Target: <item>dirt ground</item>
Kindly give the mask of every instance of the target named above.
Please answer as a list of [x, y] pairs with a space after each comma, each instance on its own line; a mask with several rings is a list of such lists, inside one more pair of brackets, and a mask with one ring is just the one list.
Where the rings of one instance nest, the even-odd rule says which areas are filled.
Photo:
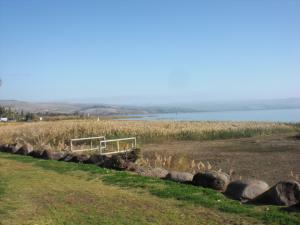
[[[291, 179], [295, 179], [299, 180], [300, 176], [300, 135], [295, 133], [290, 133], [286, 134], [276, 134], [272, 135], [247, 138], [223, 140], [207, 141], [174, 141], [165, 143], [153, 144], [144, 144], [142, 147], [144, 158], [149, 160], [152, 165], [157, 157], [165, 158], [171, 155], [174, 162], [170, 164], [168, 169], [177, 170], [184, 170], [192, 172], [191, 163], [193, 159], [196, 164], [202, 161], [206, 166], [208, 161], [213, 169], [221, 169], [226, 172], [233, 172], [233, 179], [246, 178], [255, 178], [267, 181], [270, 185], [282, 180]], [[183, 162], [187, 165], [184, 167], [182, 166]]]

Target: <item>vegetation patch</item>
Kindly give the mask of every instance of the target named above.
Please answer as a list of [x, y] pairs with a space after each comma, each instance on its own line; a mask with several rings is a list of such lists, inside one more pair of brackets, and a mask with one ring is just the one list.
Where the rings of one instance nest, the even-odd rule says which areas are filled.
[[39, 160], [28, 157], [14, 155], [10, 155], [1, 153], [1, 158], [8, 159], [24, 163], [29, 163], [34, 166], [47, 171], [52, 171], [66, 176], [72, 174], [76, 174], [82, 171], [88, 174], [85, 179], [88, 179], [92, 177], [100, 179], [104, 184], [121, 188], [125, 190], [131, 190], [145, 195], [150, 194], [160, 199], [173, 199], [184, 203], [206, 208], [230, 215], [236, 215], [249, 218], [257, 219], [265, 223], [272, 224], [299, 224], [300, 220], [300, 215], [297, 213], [290, 213], [283, 211], [278, 207], [272, 206], [267, 206], [242, 205], [240, 202], [228, 199], [218, 192], [212, 190], [194, 186], [181, 184], [169, 181], [146, 177], [139, 176], [125, 172], [119, 172], [102, 168], [92, 165], [81, 164], [52, 161]]
[[[5, 182], [2, 178], [0, 181], [0, 200], [3, 195], [4, 195], [5, 191], [5, 186], [6, 188]], [[1, 174], [0, 177], [1, 179]]]
[[70, 146], [70, 139], [77, 138], [99, 136], [105, 136], [108, 138], [118, 138], [132, 136], [137, 136], [139, 143], [154, 142], [158, 142], [170, 140], [210, 140], [234, 138], [247, 137], [258, 135], [263, 135], [281, 132], [293, 131], [298, 129], [296, 125], [292, 124], [265, 122], [186, 122], [180, 121], [176, 122], [172, 121], [132, 121], [110, 120], [71, 120], [69, 121], [64, 121], [46, 122], [46, 121], [30, 123], [23, 123], [11, 125], [0, 126], [0, 136], [1, 144], [11, 144], [19, 140], [33, 145], [35, 149], [42, 149], [46, 144], [48, 149], [61, 150], [69, 150]]

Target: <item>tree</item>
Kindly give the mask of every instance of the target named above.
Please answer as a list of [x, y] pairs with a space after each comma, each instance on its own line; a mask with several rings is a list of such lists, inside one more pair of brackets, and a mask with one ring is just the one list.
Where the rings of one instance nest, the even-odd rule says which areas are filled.
[[27, 114], [26, 112], [25, 119], [27, 121], [33, 121], [36, 117], [36, 115], [32, 113], [28, 112]]

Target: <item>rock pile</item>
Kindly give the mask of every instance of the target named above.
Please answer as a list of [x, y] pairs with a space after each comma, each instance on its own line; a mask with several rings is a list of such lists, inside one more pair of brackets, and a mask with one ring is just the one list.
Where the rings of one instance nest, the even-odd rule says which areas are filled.
[[37, 158], [48, 160], [66, 161], [67, 162], [84, 163], [95, 164], [99, 166], [111, 169], [124, 170], [128, 169], [132, 170], [134, 166], [131, 164], [137, 160], [140, 154], [140, 150], [138, 149], [128, 152], [110, 156], [106, 155], [92, 154], [93, 155], [83, 154], [75, 154], [62, 151], [52, 151], [47, 149], [43, 150], [34, 150], [31, 144], [23, 144], [17, 143], [12, 145], [4, 145], [0, 146], [0, 151], [5, 152], [16, 154], [24, 155], [28, 155]]

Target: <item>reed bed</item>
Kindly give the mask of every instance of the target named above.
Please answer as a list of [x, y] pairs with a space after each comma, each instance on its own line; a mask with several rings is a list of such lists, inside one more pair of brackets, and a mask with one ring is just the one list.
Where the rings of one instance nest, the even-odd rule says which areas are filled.
[[100, 136], [104, 135], [108, 138], [112, 138], [134, 136], [138, 138], [139, 143], [148, 142], [155, 142], [169, 140], [210, 140], [231, 138], [248, 137], [256, 135], [262, 135], [277, 132], [289, 131], [295, 129], [293, 125], [281, 123], [261, 122], [192, 122], [158, 121], [136, 121], [114, 120], [71, 120], [66, 121], [48, 121], [14, 124], [10, 125], [0, 126], [0, 144], [9, 144], [18, 142], [20, 140], [31, 144], [36, 147], [47, 145], [58, 150], [67, 150], [69, 147], [69, 142], [71, 138], [76, 138], [96, 136]]

